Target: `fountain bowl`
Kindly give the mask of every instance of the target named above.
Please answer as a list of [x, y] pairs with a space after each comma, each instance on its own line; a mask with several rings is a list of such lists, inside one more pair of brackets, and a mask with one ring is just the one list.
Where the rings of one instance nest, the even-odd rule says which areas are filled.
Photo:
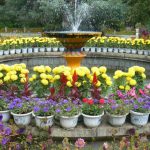
[[81, 49], [90, 38], [97, 36], [101, 36], [101, 32], [96, 32], [80, 31], [76, 32], [70, 31], [64, 31], [56, 32], [58, 31], [54, 32], [53, 31], [51, 32], [46, 32], [48, 31], [44, 32], [44, 36], [45, 35], [49, 37], [54, 37], [58, 39], [67, 50], [67, 51], [72, 52], [80, 51]]

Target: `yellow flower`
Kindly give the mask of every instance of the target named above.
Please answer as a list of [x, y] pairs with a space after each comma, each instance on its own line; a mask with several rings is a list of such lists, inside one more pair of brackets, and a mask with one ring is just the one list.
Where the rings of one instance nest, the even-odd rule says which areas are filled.
[[33, 82], [34, 79], [33, 78], [29, 78], [29, 81], [32, 82]]
[[132, 87], [133, 86], [137, 84], [136, 80], [132, 79], [131, 79], [129, 83]]
[[44, 79], [42, 79], [41, 82], [43, 85], [48, 85], [48, 80]]
[[102, 78], [104, 78], [104, 79], [108, 77], [107, 74], [102, 74]]
[[51, 80], [53, 77], [52, 75], [47, 75], [47, 79]]
[[79, 87], [81, 86], [81, 82], [75, 82], [75, 84], [78, 88]]
[[21, 72], [23, 74], [28, 74], [29, 72], [30, 71], [26, 69], [22, 69]]
[[106, 73], [107, 69], [105, 66], [101, 66], [99, 69], [100, 72], [102, 73]]
[[45, 68], [47, 72], [51, 72], [51, 68], [48, 66], [45, 67]]
[[67, 85], [68, 87], [72, 87], [72, 85], [70, 81], [67, 81]]
[[3, 76], [3, 73], [0, 73], [0, 78], [4, 77]]
[[0, 85], [4, 83], [2, 82], [4, 81], [0, 80]]
[[21, 78], [20, 82], [23, 83], [27, 82], [26, 81], [26, 78]]
[[99, 68], [97, 67], [92, 67], [91, 70], [94, 75], [95, 72], [97, 76], [100, 75]]
[[56, 80], [60, 79], [60, 75], [55, 75], [54, 78], [54, 80]]
[[5, 76], [4, 79], [5, 82], [10, 80], [10, 76]]
[[115, 71], [115, 76], [122, 77], [124, 74], [125, 73], [120, 70], [116, 70], [118, 71]]
[[97, 88], [98, 87], [102, 84], [101, 83], [99, 80], [96, 84]]
[[21, 65], [24, 70], [26, 68], [26, 64], [22, 63], [19, 65]]
[[40, 78], [45, 79], [47, 78], [47, 75], [45, 73], [41, 73], [40, 76]]
[[120, 84], [119, 89], [124, 90], [125, 87], [122, 85], [121, 86]]
[[19, 74], [19, 77], [24, 78], [25, 78], [25, 74]]
[[37, 77], [37, 75], [35, 74], [32, 75], [33, 80], [35, 80]]
[[107, 79], [106, 83], [109, 87], [110, 86], [112, 85], [112, 81], [108, 80]]
[[118, 80], [118, 76], [115, 75], [115, 76], [112, 77], [116, 80], [117, 78]]
[[15, 81], [19, 78], [18, 77], [17, 75], [11, 75], [11, 80]]
[[143, 72], [142, 75], [141, 75], [143, 79], [146, 79], [146, 76]]
[[126, 85], [125, 90], [128, 91], [131, 89], [129, 85]]

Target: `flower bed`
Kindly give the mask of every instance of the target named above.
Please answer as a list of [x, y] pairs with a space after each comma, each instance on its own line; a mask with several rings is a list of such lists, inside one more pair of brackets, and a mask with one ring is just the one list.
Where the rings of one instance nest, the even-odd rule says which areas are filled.
[[[15, 123], [21, 126], [25, 126], [29, 124], [31, 120], [33, 113], [36, 119], [37, 126], [43, 128], [47, 128], [53, 125], [53, 117], [59, 121], [64, 128], [69, 129], [75, 128], [78, 121], [78, 117], [82, 114], [84, 117], [84, 121], [85, 125], [92, 128], [100, 125], [100, 120], [103, 115], [105, 110], [106, 114], [110, 116], [126, 116], [130, 112], [132, 115], [132, 111], [139, 113], [146, 114], [148, 119], [143, 123], [137, 123], [133, 122], [133, 116], [131, 119], [132, 123], [138, 126], [147, 124], [150, 110], [150, 85], [143, 85], [146, 78], [145, 71], [144, 67], [136, 66], [130, 67], [126, 73], [120, 70], [115, 71], [113, 79], [107, 75], [107, 68], [103, 66], [99, 67], [95, 67], [95, 66], [90, 69], [86, 67], [79, 67], [73, 70], [71, 68], [64, 66], [59, 66], [52, 69], [51, 67], [42, 65], [33, 67], [33, 71], [30, 73], [25, 64], [15, 64], [11, 66], [3, 64], [0, 64], [0, 113], [3, 119], [2, 122], [7, 122], [10, 117], [5, 115], [5, 110], [10, 115], [9, 112], [13, 115]], [[125, 123], [125, 119], [121, 123], [117, 124], [110, 121], [108, 122], [112, 125], [122, 125]], [[87, 118], [93, 120], [92, 123], [96, 123], [90, 126], [87, 122]], [[37, 121], [39, 117], [41, 122]], [[63, 124], [68, 121], [67, 125]], [[142, 119], [138, 121], [142, 122]]]

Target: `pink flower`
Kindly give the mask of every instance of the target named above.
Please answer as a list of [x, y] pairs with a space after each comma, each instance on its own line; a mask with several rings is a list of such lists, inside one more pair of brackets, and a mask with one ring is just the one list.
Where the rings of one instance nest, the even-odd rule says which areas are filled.
[[133, 96], [131, 97], [137, 98], [135, 87], [134, 87], [130, 90], [129, 90], [127, 94], [129, 95], [127, 96]]
[[145, 87], [148, 89], [150, 89], [150, 83]]
[[106, 141], [103, 145], [103, 150], [108, 150], [109, 146], [107, 142]]
[[142, 96], [143, 95], [145, 94], [144, 90], [140, 89], [139, 88], [139, 92]]
[[78, 138], [76, 142], [75, 141], [75, 146], [78, 148], [83, 148], [84, 147], [86, 143], [85, 143], [84, 139]]

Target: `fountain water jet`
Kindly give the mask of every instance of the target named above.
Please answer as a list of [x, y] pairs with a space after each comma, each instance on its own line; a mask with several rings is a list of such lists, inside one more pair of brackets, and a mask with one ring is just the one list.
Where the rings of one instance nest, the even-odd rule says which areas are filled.
[[[64, 58], [66, 59], [67, 65], [71, 67], [71, 68], [75, 68], [80, 66], [81, 62], [82, 59], [86, 56], [85, 54], [81, 52], [81, 49], [89, 39], [95, 36], [100, 36], [101, 34], [101, 32], [92, 32], [82, 31], [78, 31], [78, 29], [81, 23], [83, 18], [85, 17], [85, 13], [84, 16], [84, 17], [80, 17], [83, 15], [82, 11], [84, 10], [82, 7], [85, 6], [86, 6], [87, 9], [87, 5], [82, 5], [82, 6], [80, 11], [77, 9], [79, 9], [77, 3], [78, 5], [78, 0], [75, 0], [74, 7], [74, 17], [69, 14], [68, 13], [69, 22], [71, 19], [71, 23], [72, 29], [74, 31], [70, 31], [52, 32], [44, 32], [46, 36], [51, 37], [56, 37], [62, 44], [66, 49], [66, 50], [63, 55]], [[78, 16], [77, 11], [81, 12], [79, 14]]]

